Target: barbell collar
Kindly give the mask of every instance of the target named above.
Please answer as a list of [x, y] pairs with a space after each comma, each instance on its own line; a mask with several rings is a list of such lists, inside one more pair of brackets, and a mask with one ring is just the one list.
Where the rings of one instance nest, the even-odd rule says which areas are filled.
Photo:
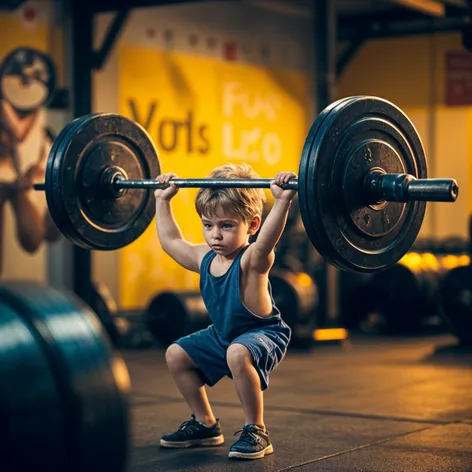
[[127, 180], [127, 174], [125, 170], [117, 166], [111, 166], [103, 170], [100, 181], [101, 191], [104, 195], [113, 198], [118, 198], [122, 196], [126, 191], [126, 189], [122, 187], [118, 187], [115, 183], [119, 180]]
[[[177, 187], [182, 188], [234, 188], [270, 188], [272, 179], [217, 179], [203, 178], [201, 179], [172, 179], [172, 183]], [[115, 176], [111, 184], [116, 189], [166, 189], [170, 184], [164, 184], [154, 180], [131, 180], [125, 179], [119, 176]], [[298, 190], [298, 179], [292, 179], [281, 187], [284, 189]]]
[[381, 169], [372, 169], [367, 175], [364, 184], [364, 188], [367, 204], [375, 204], [383, 201], [396, 202], [425, 201], [436, 202], [455, 202], [458, 196], [459, 191], [458, 182], [454, 179], [417, 179], [413, 176], [409, 174], [388, 174]]

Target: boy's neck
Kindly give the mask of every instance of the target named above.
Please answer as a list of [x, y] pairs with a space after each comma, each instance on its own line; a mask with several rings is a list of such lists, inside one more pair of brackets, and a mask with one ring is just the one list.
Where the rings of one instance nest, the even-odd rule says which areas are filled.
[[249, 245], [248, 241], [247, 243], [241, 246], [236, 250], [232, 253], [226, 256], [224, 255], [216, 254], [215, 258], [218, 262], [223, 263], [231, 262], [235, 260], [244, 248], [245, 248]]

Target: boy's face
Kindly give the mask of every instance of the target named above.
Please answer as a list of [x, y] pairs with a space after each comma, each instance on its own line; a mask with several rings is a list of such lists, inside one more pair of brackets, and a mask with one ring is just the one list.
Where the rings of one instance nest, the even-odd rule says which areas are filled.
[[247, 245], [249, 236], [253, 234], [259, 229], [260, 223], [260, 216], [256, 215], [251, 222], [245, 222], [239, 215], [229, 214], [225, 214], [222, 210], [218, 210], [215, 216], [202, 216], [203, 232], [206, 243], [218, 254], [225, 256], [230, 255], [243, 246]]

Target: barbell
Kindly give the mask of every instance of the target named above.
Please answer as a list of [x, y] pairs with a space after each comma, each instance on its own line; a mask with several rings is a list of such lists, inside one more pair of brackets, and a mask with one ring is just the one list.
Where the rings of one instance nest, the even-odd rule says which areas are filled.
[[[290, 180], [286, 187], [297, 190], [302, 221], [313, 245], [328, 262], [341, 269], [356, 272], [375, 272], [392, 266], [410, 249], [420, 230], [427, 201], [454, 202], [458, 195], [458, 185], [455, 179], [428, 179], [426, 157], [420, 137], [411, 121], [401, 109], [384, 99], [370, 96], [356, 96], [342, 99], [325, 108], [313, 123], [303, 146], [297, 179]], [[161, 169], [157, 151], [149, 135], [140, 125], [121, 115], [108, 113], [95, 113], [75, 119], [62, 130], [55, 140], [48, 158], [44, 183], [35, 185], [35, 190], [45, 190], [51, 216], [61, 232], [75, 244], [87, 249], [114, 250], [125, 246], [137, 239], [149, 225], [154, 215], [153, 190], [163, 186], [155, 180]], [[172, 182], [178, 187], [245, 188], [270, 188], [271, 179], [176, 179]]]

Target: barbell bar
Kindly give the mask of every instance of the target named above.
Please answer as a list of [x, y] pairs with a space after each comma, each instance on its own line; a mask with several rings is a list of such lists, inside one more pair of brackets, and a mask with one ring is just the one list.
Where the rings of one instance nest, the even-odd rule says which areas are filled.
[[[373, 171], [367, 175], [364, 188], [366, 204], [377, 203], [381, 201], [400, 202], [407, 202], [412, 200], [438, 202], [454, 202], [458, 196], [458, 185], [456, 179], [416, 179], [412, 176], [407, 174], [385, 174], [379, 171]], [[266, 189], [270, 188], [272, 179], [227, 179], [203, 178], [201, 179], [173, 179], [172, 183], [179, 188], [261, 188]], [[155, 180], [127, 180], [120, 171], [115, 169], [111, 176], [107, 168], [102, 177], [102, 186], [105, 193], [116, 197], [120, 196], [125, 189], [166, 189], [170, 184], [162, 184]], [[293, 179], [280, 186], [284, 189], [298, 190], [298, 179]], [[39, 190], [45, 190], [45, 184], [35, 184], [34, 189]]]
[[[382, 200], [396, 202], [406, 202], [414, 200], [446, 202], [454, 202], [458, 195], [458, 183], [453, 179], [424, 179], [418, 180], [407, 174], [385, 174], [379, 171], [374, 171], [367, 174], [364, 188], [365, 194], [365, 200], [367, 204], [376, 203]], [[206, 179], [173, 179], [172, 183], [180, 188], [270, 188], [272, 179]], [[154, 180], [130, 180], [118, 176], [113, 180], [103, 184], [109, 187], [111, 192], [119, 192], [124, 189], [162, 189], [168, 187], [168, 184], [162, 184]], [[280, 186], [284, 189], [298, 190], [298, 179], [293, 179]]]
[[[419, 233], [424, 216], [426, 201], [454, 202], [458, 198], [459, 189], [456, 180], [448, 178], [428, 179], [426, 159], [421, 140], [413, 124], [402, 110], [386, 100], [368, 95], [340, 99], [322, 111], [313, 124], [304, 143], [297, 179], [292, 179], [283, 187], [297, 190], [301, 216], [309, 238], [320, 254], [330, 263], [341, 269], [356, 272], [375, 272], [392, 266], [408, 251]], [[157, 182], [154, 178], [161, 173], [157, 151], [149, 135], [140, 125], [121, 115], [106, 113], [97, 113], [78, 118], [67, 125], [55, 140], [48, 158], [45, 183], [34, 186], [38, 190], [45, 190], [49, 209], [57, 226], [72, 242], [87, 249], [114, 250], [123, 247], [137, 239], [145, 230], [154, 216], [153, 190], [168, 185]], [[272, 179], [173, 179], [175, 186], [190, 188], [270, 188]]]

